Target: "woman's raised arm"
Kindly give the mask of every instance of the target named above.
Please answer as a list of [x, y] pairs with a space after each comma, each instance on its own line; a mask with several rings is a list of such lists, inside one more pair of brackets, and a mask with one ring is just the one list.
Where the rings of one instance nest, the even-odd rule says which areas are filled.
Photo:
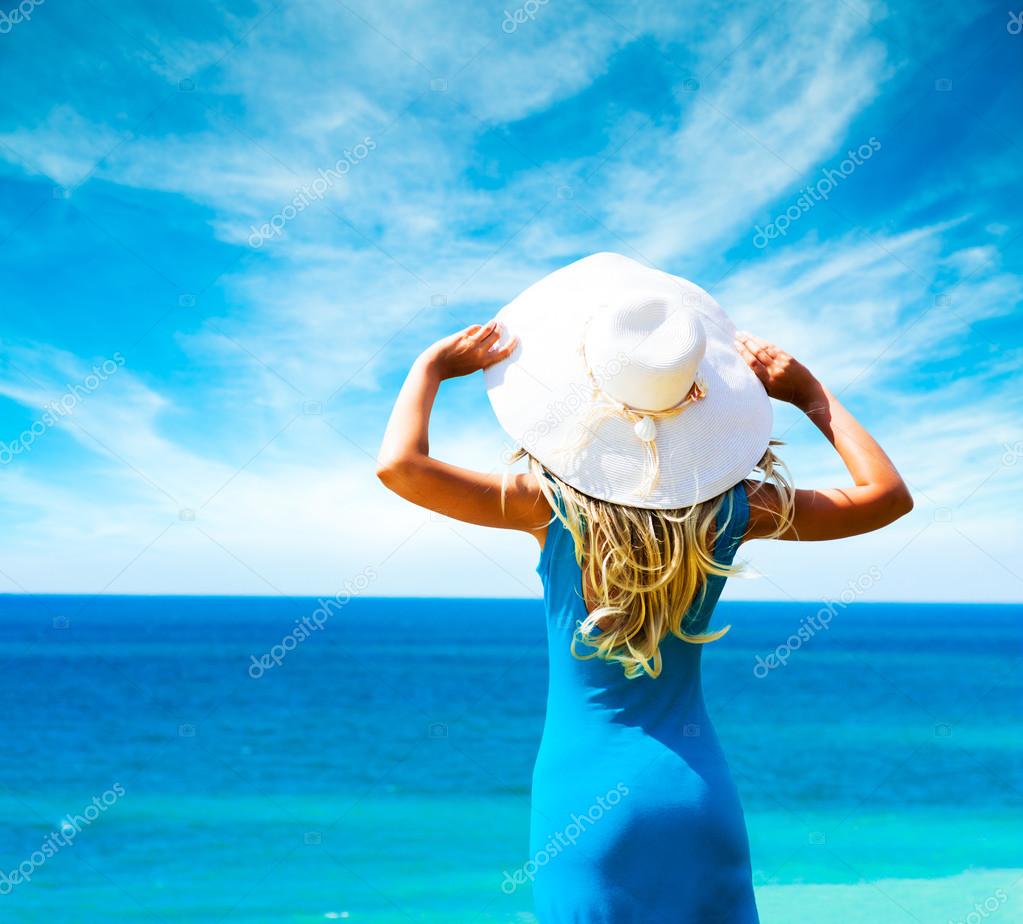
[[[865, 533], [885, 526], [912, 510], [913, 502], [909, 491], [894, 465], [876, 441], [830, 391], [803, 366], [782, 350], [746, 333], [740, 333], [735, 341], [737, 349], [763, 384], [771, 397], [791, 403], [802, 410], [832, 444], [842, 459], [853, 481], [853, 485], [822, 490], [796, 490], [792, 525], [778, 538], [805, 541], [836, 539]], [[771, 534], [780, 517], [780, 500], [774, 486], [750, 483], [750, 524], [745, 538], [752, 539]]]
[[521, 474], [508, 477], [502, 499], [502, 475], [476, 472], [439, 461], [429, 455], [429, 419], [441, 381], [475, 372], [506, 358], [516, 347], [514, 339], [499, 345], [500, 328], [495, 320], [485, 325], [474, 325], [434, 344], [418, 357], [407, 376], [393, 408], [378, 455], [377, 475], [383, 484], [402, 497], [418, 505], [456, 519], [480, 525], [524, 530], [534, 533], [541, 541], [550, 517], [550, 510], [532, 474]]

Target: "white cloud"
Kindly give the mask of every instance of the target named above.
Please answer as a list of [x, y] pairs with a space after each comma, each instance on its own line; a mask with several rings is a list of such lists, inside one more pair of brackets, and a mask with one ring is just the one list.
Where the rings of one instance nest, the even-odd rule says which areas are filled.
[[0, 134], [0, 156], [15, 163], [28, 175], [42, 174], [61, 186], [72, 187], [86, 178], [103, 156], [130, 137], [130, 132], [90, 122], [70, 106], [58, 105], [53, 108], [35, 125]]
[[674, 131], [644, 131], [631, 140], [623, 136], [621, 153], [600, 171], [595, 198], [608, 226], [634, 243], [635, 249], [656, 264], [679, 260], [743, 227], [752, 235], [752, 218], [758, 209], [787, 189], [796, 186], [809, 168], [846, 153], [840, 146], [855, 115], [871, 101], [887, 73], [883, 46], [869, 37], [865, 21], [845, 7], [801, 7], [791, 18], [777, 17], [757, 31], [729, 58], [720, 41], [702, 49], [693, 70], [698, 80], [702, 68], [713, 69], [697, 91], [681, 91], [682, 116]]

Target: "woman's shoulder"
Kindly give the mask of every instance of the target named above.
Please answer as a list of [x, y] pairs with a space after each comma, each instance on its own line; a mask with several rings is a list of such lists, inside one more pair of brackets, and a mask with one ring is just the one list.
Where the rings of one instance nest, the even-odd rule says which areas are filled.
[[542, 546], [551, 517], [551, 502], [536, 476], [530, 472], [510, 475], [502, 484], [502, 502], [505, 519], [505, 525], [532, 534]]
[[774, 483], [755, 480], [742, 481], [747, 508], [747, 523], [743, 540], [748, 540], [773, 536], [777, 533], [779, 521], [784, 512], [784, 501], [778, 488]]

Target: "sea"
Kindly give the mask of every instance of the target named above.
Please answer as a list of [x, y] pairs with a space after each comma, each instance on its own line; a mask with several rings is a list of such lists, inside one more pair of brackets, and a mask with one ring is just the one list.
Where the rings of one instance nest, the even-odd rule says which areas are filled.
[[[529, 785], [544, 718], [546, 657], [542, 603], [536, 600], [97, 596], [0, 596], [0, 695], [4, 726], [0, 781], [0, 920], [43, 924], [113, 922], [474, 922], [535, 922], [527, 869]], [[742, 798], [750, 835], [754, 881], [762, 922], [828, 924], [1009, 924], [1023, 919], [1023, 606], [852, 603], [721, 603], [715, 618], [733, 629], [702, 652], [705, 695]], [[669, 858], [684, 878], [686, 857]]]

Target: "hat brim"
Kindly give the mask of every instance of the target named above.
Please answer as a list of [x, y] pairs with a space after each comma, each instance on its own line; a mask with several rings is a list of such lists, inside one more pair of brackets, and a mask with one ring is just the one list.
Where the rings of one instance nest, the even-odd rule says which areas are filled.
[[[498, 312], [497, 318], [520, 342], [509, 358], [485, 370], [486, 391], [503, 430], [555, 475], [584, 494], [621, 505], [657, 509], [684, 508], [721, 494], [751, 474], [769, 445], [773, 419], [771, 403], [761, 383], [734, 349], [735, 325], [707, 292], [685, 279], [646, 266], [620, 254], [598, 253], [570, 264], [539, 280]], [[580, 347], [585, 321], [617, 292], [639, 289], [667, 292], [701, 314], [708, 341], [699, 373], [707, 391], [704, 397], [678, 414], [656, 421], [659, 475], [651, 491], [641, 494], [646, 450], [629, 421], [614, 415], [590, 426], [586, 418], [592, 403], [592, 384]], [[586, 425], [590, 437], [580, 445], [579, 434]]]

